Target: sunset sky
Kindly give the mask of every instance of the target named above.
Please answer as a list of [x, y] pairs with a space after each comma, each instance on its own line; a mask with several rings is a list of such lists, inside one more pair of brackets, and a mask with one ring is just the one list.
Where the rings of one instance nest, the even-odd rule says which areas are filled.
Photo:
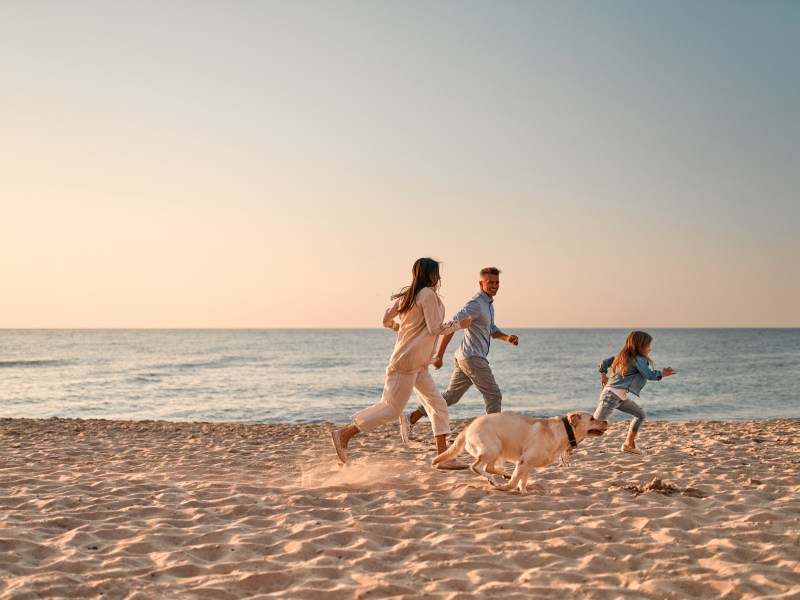
[[0, 1], [0, 327], [378, 327], [390, 294], [409, 283], [411, 264], [422, 255], [443, 261], [441, 297], [452, 314], [477, 290], [478, 270], [489, 265], [502, 268], [496, 320], [501, 327], [798, 327], [800, 317], [800, 1], [486, 1], [457, 0], [385, 2], [152, 1], [120, 2]]

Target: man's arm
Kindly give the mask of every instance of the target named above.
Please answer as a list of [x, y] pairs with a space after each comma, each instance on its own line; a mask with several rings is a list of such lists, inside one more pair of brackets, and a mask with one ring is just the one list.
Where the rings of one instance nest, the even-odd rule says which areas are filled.
[[[479, 317], [480, 313], [480, 308], [476, 300], [472, 298], [453, 318], [454, 321], [459, 321], [468, 317], [473, 320]], [[443, 365], [443, 357], [447, 347], [455, 332], [447, 334], [444, 334], [441, 339], [438, 351], [434, 357], [432, 364], [437, 371]]]
[[508, 335], [497, 329], [491, 336], [495, 339], [500, 339], [504, 341], [508, 342], [516, 346], [518, 345], [518, 337], [515, 335]]
[[442, 366], [443, 362], [443, 357], [447, 347], [450, 341], [454, 335], [454, 333], [449, 333], [442, 336], [440, 343], [439, 348], [434, 358], [433, 364], [434, 368], [438, 370]]

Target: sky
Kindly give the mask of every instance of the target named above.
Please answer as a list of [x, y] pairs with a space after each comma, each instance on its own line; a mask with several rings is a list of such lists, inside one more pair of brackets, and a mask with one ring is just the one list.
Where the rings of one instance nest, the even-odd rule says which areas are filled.
[[378, 328], [391, 294], [410, 283], [412, 262], [426, 255], [442, 262], [441, 295], [450, 317], [477, 291], [479, 268], [494, 265], [502, 270], [495, 317], [501, 329], [549, 327], [800, 327], [800, 118], [800, 3], [787, 0], [597, 1], [181, 1], [0, 0], [0, 328]]

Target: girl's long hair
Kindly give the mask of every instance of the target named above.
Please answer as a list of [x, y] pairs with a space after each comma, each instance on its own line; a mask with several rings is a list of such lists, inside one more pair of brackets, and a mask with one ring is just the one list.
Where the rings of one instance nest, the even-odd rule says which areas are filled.
[[398, 312], [402, 314], [411, 309], [414, 304], [417, 295], [420, 290], [426, 287], [430, 287], [437, 289], [440, 283], [439, 262], [431, 258], [421, 258], [416, 260], [412, 268], [412, 282], [410, 286], [405, 287], [399, 292], [391, 296], [392, 300], [401, 298], [398, 308]]
[[630, 365], [634, 363], [636, 356], [642, 356], [647, 360], [649, 365], [653, 367], [653, 362], [647, 354], [646, 349], [652, 340], [652, 336], [643, 331], [633, 331], [627, 337], [623, 347], [616, 356], [610, 367], [610, 371], [615, 372], [624, 377]]

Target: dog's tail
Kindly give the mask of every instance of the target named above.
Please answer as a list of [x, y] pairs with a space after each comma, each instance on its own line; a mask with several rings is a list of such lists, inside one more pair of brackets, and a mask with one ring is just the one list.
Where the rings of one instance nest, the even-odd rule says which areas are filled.
[[443, 461], [455, 458], [460, 454], [465, 445], [466, 430], [462, 430], [450, 447], [445, 451], [434, 458], [431, 464], [435, 466], [436, 465]]

